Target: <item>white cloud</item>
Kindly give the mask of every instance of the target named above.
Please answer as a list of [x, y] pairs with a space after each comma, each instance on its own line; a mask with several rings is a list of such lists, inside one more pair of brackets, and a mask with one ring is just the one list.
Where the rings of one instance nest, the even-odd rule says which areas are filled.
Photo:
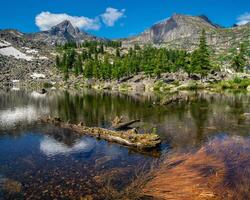
[[121, 18], [125, 16], [125, 9], [119, 10], [114, 8], [108, 7], [105, 12], [101, 16], [103, 23], [110, 27], [113, 26], [114, 26], [115, 22]]
[[102, 27], [101, 26], [100, 20], [102, 20], [105, 25], [110, 26], [114, 26], [115, 22], [121, 18], [125, 16], [125, 9], [123, 9], [119, 10], [114, 8], [108, 7], [104, 13], [94, 18], [90, 18], [83, 16], [72, 16], [65, 13], [58, 13], [58, 14], [47, 12], [49, 11], [43, 12], [42, 12], [36, 16], [35, 21], [36, 25], [38, 26], [41, 31], [49, 30], [52, 27], [60, 23], [65, 20], [69, 20], [75, 28], [76, 27], [77, 27], [84, 30], [98, 30]]
[[100, 28], [100, 23], [98, 18], [92, 19], [87, 17], [81, 16], [71, 16], [67, 14], [64, 13], [60, 14], [55, 14], [48, 12], [42, 12], [36, 16], [35, 21], [37, 26], [43, 31], [48, 30], [52, 27], [56, 25], [65, 20], [69, 20], [75, 28], [76, 27], [86, 30], [99, 30]]
[[238, 20], [237, 25], [244, 25], [250, 22], [250, 13], [247, 12], [243, 14], [238, 17], [237, 20]]

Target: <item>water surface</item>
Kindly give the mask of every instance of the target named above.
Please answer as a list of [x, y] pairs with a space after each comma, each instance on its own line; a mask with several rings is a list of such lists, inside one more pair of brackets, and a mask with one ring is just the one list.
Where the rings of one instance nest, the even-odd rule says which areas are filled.
[[215, 135], [237, 135], [245, 138], [249, 136], [250, 130], [249, 121], [243, 117], [244, 113], [250, 113], [250, 95], [246, 93], [226, 93], [222, 94], [203, 92], [194, 92], [185, 94], [191, 97], [192, 101], [182, 103], [170, 106], [154, 106], [159, 99], [156, 95], [142, 96], [138, 94], [133, 95], [88, 91], [77, 92], [57, 91], [50, 91], [47, 95], [42, 95], [32, 92], [21, 90], [19, 91], [1, 91], [0, 98], [0, 199], [79, 199], [89, 194], [95, 199], [105, 199], [101, 194], [104, 188], [112, 186], [119, 191], [132, 182], [138, 173], [146, 169], [160, 158], [147, 154], [142, 154], [119, 145], [97, 140], [93, 138], [79, 135], [73, 132], [48, 125], [36, 123], [38, 118], [44, 115], [59, 116], [65, 121], [69, 120], [76, 123], [81, 122], [88, 126], [109, 127], [111, 120], [118, 116], [122, 116], [126, 120], [139, 119], [143, 122], [137, 124], [141, 132], [148, 131], [157, 131], [163, 141], [158, 153], [164, 156], [178, 150], [188, 151], [199, 147]]

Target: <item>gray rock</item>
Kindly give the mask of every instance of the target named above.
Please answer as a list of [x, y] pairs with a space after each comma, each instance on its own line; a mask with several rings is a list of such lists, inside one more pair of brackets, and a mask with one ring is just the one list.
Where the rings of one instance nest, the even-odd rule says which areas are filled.
[[190, 77], [192, 80], [201, 80], [201, 76], [198, 74], [191, 74]]
[[172, 83], [176, 80], [172, 78], [166, 78], [162, 80], [164, 81], [163, 82], [167, 84]]

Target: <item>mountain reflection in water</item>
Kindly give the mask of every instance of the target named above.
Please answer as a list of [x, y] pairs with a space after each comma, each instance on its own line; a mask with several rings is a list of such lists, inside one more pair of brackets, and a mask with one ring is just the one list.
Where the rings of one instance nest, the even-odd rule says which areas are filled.
[[[205, 92], [181, 92], [189, 96], [190, 101], [167, 106], [155, 106], [154, 102], [159, 102], [160, 98], [156, 95], [123, 94], [119, 93], [97, 92], [89, 90], [76, 92], [60, 91], [50, 91], [41, 98], [33, 93], [28, 91], [18, 90], [20, 91], [0, 91], [0, 181], [8, 181], [8, 185], [13, 187], [0, 186], [0, 199], [85, 199], [90, 196], [94, 199], [104, 199], [115, 191], [119, 192], [130, 185], [135, 186], [133, 180], [142, 172], [147, 172], [152, 164], [164, 158], [173, 158], [177, 152], [184, 152], [185, 158], [195, 159], [190, 152], [195, 152], [204, 147], [210, 139], [224, 133], [230, 137], [241, 138], [240, 141], [244, 141], [249, 135], [249, 121], [243, 117], [245, 113], [250, 113], [250, 93], [230, 93], [224, 94]], [[77, 134], [71, 131], [50, 125], [38, 123], [34, 123], [42, 115], [58, 116], [65, 121], [70, 120], [74, 123], [82, 122], [88, 126], [109, 127], [112, 120], [117, 116], [123, 116], [124, 120], [141, 119], [139, 132], [156, 130], [163, 142], [160, 151], [161, 158], [139, 153], [119, 145]], [[227, 183], [234, 186], [236, 182], [229, 178]], [[220, 152], [215, 151], [210, 155], [221, 155]], [[248, 152], [249, 146], [243, 151]], [[221, 141], [227, 140], [222, 136]], [[244, 166], [247, 161], [239, 165]]]

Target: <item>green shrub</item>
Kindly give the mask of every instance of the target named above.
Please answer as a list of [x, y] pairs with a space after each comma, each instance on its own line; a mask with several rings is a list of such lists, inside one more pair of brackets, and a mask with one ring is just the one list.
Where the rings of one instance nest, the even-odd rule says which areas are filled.
[[43, 87], [46, 88], [50, 88], [54, 86], [50, 83], [48, 82], [44, 82], [46, 83], [43, 83]]

